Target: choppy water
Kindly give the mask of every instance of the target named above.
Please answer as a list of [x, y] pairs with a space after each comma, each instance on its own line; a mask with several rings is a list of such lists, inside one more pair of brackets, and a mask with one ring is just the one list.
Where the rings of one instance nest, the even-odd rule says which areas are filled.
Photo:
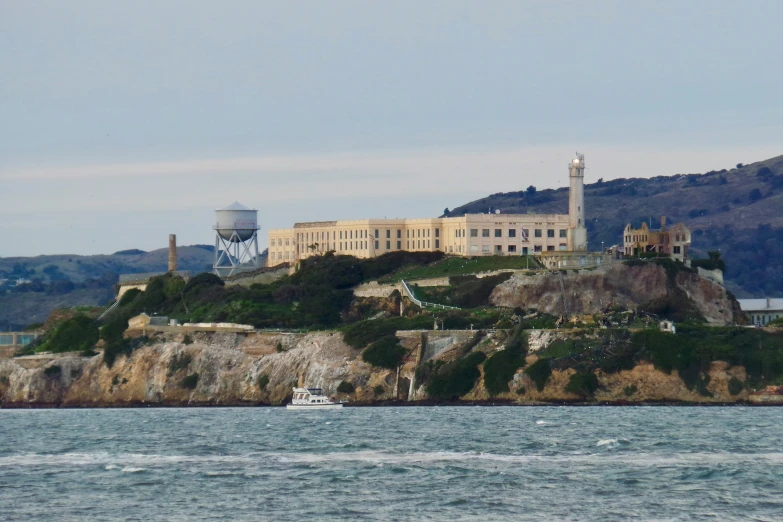
[[307, 519], [466, 520], [621, 520], [628, 519], [783, 520], [783, 408], [561, 407], [424, 407], [416, 408], [351, 408], [330, 412], [291, 412], [278, 408], [78, 410], [0, 410], [0, 520], [303, 520]]

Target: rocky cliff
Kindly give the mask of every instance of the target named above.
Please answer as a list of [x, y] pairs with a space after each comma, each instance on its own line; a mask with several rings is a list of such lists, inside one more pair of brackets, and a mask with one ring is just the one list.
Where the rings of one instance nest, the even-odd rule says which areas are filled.
[[734, 323], [737, 310], [736, 301], [731, 298], [723, 287], [698, 275], [695, 271], [675, 270], [649, 262], [633, 265], [618, 263], [590, 270], [568, 271], [552, 271], [536, 273], [516, 273], [509, 279], [496, 287], [490, 297], [490, 303], [496, 306], [531, 308], [554, 315], [597, 314], [612, 306], [617, 306], [626, 309], [647, 309], [655, 313], [667, 312], [698, 315], [709, 323], [721, 325]]
[[[7, 407], [42, 406], [97, 407], [155, 405], [240, 405], [283, 404], [300, 378], [306, 385], [323, 387], [327, 395], [364, 403], [396, 398], [396, 372], [371, 367], [361, 360], [360, 352], [345, 344], [337, 331], [287, 335], [196, 334], [192, 343], [184, 344], [183, 339], [166, 336], [117, 360], [110, 369], [99, 356], [89, 358], [76, 355], [64, 355], [36, 368], [25, 368], [20, 360], [0, 360], [0, 404]], [[765, 401], [744, 390], [733, 396], [728, 390], [728, 382], [733, 377], [745, 381], [745, 368], [716, 361], [710, 368], [709, 396], [687, 388], [676, 372], [664, 373], [643, 362], [632, 369], [610, 374], [596, 372], [600, 387], [590, 401], [627, 402], [671, 401], [676, 402], [708, 402]], [[564, 390], [574, 369], [554, 370], [542, 391], [519, 369], [508, 384], [511, 391], [496, 398], [522, 403], [540, 403], [584, 400]], [[432, 342], [438, 344], [435, 357], [448, 359], [462, 351], [466, 339], [444, 334], [443, 338]], [[408, 361], [400, 372], [399, 397], [405, 400], [416, 361]], [[491, 400], [480, 378], [463, 401]], [[503, 341], [490, 336], [474, 349], [491, 353], [503, 347]], [[355, 392], [340, 395], [336, 388], [343, 381], [353, 384]], [[418, 400], [427, 400], [425, 387], [417, 387], [413, 396]], [[535, 361], [536, 355], [530, 355], [527, 362]], [[417, 342], [412, 334], [409, 344]]]

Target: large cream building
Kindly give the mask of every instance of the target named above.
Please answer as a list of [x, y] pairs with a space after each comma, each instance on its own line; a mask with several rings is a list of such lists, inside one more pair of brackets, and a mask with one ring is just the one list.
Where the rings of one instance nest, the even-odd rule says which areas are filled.
[[345, 221], [328, 221], [296, 223], [292, 229], [270, 229], [267, 267], [296, 261], [333, 250], [338, 255], [350, 255], [361, 258], [375, 257], [392, 251], [441, 251], [448, 254], [464, 256], [497, 255], [533, 255], [556, 251], [587, 252], [583, 196], [584, 156], [579, 154], [569, 165], [570, 190], [569, 214], [469, 214], [459, 217], [412, 219], [369, 219]]

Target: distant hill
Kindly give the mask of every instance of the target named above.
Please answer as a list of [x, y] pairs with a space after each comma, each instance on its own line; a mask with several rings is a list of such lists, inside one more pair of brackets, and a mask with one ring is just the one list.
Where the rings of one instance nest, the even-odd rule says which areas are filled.
[[[727, 287], [741, 297], [783, 294], [783, 177], [783, 155], [774, 158], [728, 170], [713, 171], [702, 174], [679, 174], [646, 179], [625, 178], [585, 185], [586, 226], [591, 249], [600, 249], [601, 241], [606, 246], [622, 243], [622, 232], [627, 222], [637, 227], [643, 222], [652, 222], [653, 228], [658, 228], [661, 216], [666, 215], [669, 225], [682, 221], [693, 231], [692, 255], [706, 257], [706, 251], [720, 249], [727, 264]], [[486, 213], [489, 209], [509, 213], [568, 213], [568, 187], [552, 190], [521, 190], [516, 192], [498, 193], [455, 208], [447, 215], [458, 216], [467, 213]]]
[[[80, 256], [76, 255], [51, 255], [31, 257], [16, 257], [0, 258], [0, 279], [9, 279], [5, 285], [0, 285], [0, 330], [20, 329], [26, 325], [44, 321], [52, 309], [60, 307], [105, 305], [114, 298], [114, 286], [120, 274], [163, 272], [168, 269], [168, 250], [164, 248], [148, 252], [135, 249], [125, 250], [109, 255]], [[214, 247], [207, 245], [196, 245], [178, 247], [178, 268], [196, 273], [211, 270]], [[18, 288], [11, 286], [20, 278], [33, 282]]]

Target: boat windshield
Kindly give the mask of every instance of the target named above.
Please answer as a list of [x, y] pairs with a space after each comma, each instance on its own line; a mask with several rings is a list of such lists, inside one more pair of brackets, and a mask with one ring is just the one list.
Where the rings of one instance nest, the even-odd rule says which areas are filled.
[[322, 389], [318, 388], [308, 388], [307, 391], [312, 395], [323, 395]]

